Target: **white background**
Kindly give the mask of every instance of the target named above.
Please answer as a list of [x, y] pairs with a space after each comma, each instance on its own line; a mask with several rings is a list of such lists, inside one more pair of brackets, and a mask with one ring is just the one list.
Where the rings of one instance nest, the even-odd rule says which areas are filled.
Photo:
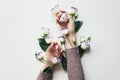
[[[91, 43], [91, 51], [85, 54], [82, 58], [82, 62], [84, 70], [86, 80], [120, 80], [120, 26], [120, 1], [118, 0], [65, 0], [0, 0], [0, 80], [36, 80], [41, 68], [41, 63], [37, 61], [34, 55], [35, 51], [39, 51], [40, 49], [38, 43], [37, 38], [39, 38], [40, 28], [42, 26], [48, 26], [50, 27], [52, 32], [57, 35], [59, 30], [53, 18], [51, 17], [50, 10], [54, 5], [59, 4], [61, 8], [66, 9], [67, 9], [71, 6], [76, 6], [79, 10], [79, 19], [77, 20], [83, 20], [83, 25], [82, 27], [77, 34], [78, 38], [82, 35], [91, 35], [92, 38]], [[60, 67], [57, 68], [59, 69], [55, 72], [53, 80], [68, 80], [67, 77], [67, 73], [63, 71], [64, 70]]]

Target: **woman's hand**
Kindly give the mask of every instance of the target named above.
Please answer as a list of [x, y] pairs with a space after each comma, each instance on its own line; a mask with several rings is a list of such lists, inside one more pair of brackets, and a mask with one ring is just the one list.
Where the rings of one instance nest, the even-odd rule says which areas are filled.
[[[66, 13], [66, 14], [68, 21], [69, 22], [60, 22], [59, 20], [62, 14], [59, 14], [57, 15], [56, 20], [61, 29], [61, 30], [67, 27], [68, 29], [68, 34], [69, 35], [65, 36], [65, 45], [67, 49], [70, 48], [76, 47], [77, 46], [73, 41], [73, 40], [76, 41], [75, 32], [75, 26], [74, 21], [70, 15]], [[62, 11], [60, 12], [62, 13]]]
[[56, 18], [56, 20], [60, 27], [62, 29], [66, 27], [69, 29], [69, 33], [71, 33], [75, 32], [75, 28], [74, 21], [70, 15], [66, 13], [66, 14], [68, 21], [66, 22], [61, 22], [59, 21], [62, 14], [63, 13], [65, 12], [61, 11], [62, 12], [58, 14]]
[[62, 51], [61, 47], [59, 46], [57, 42], [52, 42], [51, 44], [46, 51], [45, 58], [45, 62], [43, 68], [43, 70], [48, 67], [52, 65], [53, 65], [53, 61], [52, 61], [54, 57], [54, 56], [61, 57]]

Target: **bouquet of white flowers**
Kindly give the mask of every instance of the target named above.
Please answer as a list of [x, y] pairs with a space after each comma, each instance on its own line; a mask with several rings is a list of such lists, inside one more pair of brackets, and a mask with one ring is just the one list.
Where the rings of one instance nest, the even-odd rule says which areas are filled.
[[[50, 9], [52, 15], [56, 17], [57, 15], [61, 15], [59, 18], [59, 22], [63, 23], [66, 22], [64, 23], [68, 22], [67, 14], [70, 14], [74, 21], [75, 27], [75, 32], [78, 32], [83, 23], [82, 21], [76, 21], [78, 17], [78, 9], [74, 7], [70, 7], [70, 10], [68, 11], [61, 10], [59, 7], [59, 5], [54, 6], [51, 10]], [[49, 37], [50, 31], [50, 29], [46, 27], [42, 27], [41, 30], [41, 35], [39, 39], [38, 38], [39, 44], [40, 46], [43, 51], [39, 52], [36, 52], [35, 55], [37, 59], [43, 63], [44, 63], [46, 59], [45, 58], [45, 54], [46, 54], [45, 52], [51, 43], [52, 41], [53, 43], [53, 39], [50, 35]], [[53, 60], [51, 61], [55, 64], [60, 63], [62, 63], [63, 69], [66, 70], [67, 70], [67, 60], [65, 52], [66, 50], [64, 45], [65, 41], [65, 37], [64, 36], [68, 34], [69, 34], [68, 28], [67, 27], [63, 27], [61, 31], [63, 35], [58, 36], [58, 40], [60, 44], [61, 42], [62, 49], [63, 51], [62, 60], [58, 57], [54, 56]], [[90, 49], [90, 43], [89, 45], [90, 37], [90, 36], [86, 38], [83, 36], [81, 36], [80, 39], [80, 45], [78, 47], [80, 52], [80, 56], [82, 56], [84, 52], [84, 50], [88, 49], [89, 47]], [[76, 45], [76, 39], [73, 38], [72, 40], [74, 44], [75, 43]]]

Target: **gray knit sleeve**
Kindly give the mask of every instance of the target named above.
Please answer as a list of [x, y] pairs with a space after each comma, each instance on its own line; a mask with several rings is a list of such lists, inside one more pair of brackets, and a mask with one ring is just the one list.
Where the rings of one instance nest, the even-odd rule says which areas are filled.
[[53, 76], [53, 74], [49, 74], [44, 72], [40, 72], [39, 76], [38, 76], [37, 80], [52, 80]]
[[71, 80], [84, 80], [84, 75], [82, 66], [80, 57], [79, 53], [79, 49], [77, 48], [70, 48], [72, 49], [68, 49], [66, 50], [67, 56], [67, 65], [68, 75], [68, 79]]

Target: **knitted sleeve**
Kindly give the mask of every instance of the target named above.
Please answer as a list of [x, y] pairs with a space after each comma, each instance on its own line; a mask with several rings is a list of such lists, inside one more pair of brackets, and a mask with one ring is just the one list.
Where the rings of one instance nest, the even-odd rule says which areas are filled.
[[67, 49], [66, 54], [67, 52], [67, 65], [68, 75], [68, 79], [71, 80], [84, 80], [84, 75], [82, 66], [80, 57], [79, 53], [79, 49], [77, 48], [70, 48], [72, 49]]
[[53, 76], [53, 74], [49, 74], [44, 72], [40, 72], [39, 76], [38, 76], [37, 80], [52, 80]]

